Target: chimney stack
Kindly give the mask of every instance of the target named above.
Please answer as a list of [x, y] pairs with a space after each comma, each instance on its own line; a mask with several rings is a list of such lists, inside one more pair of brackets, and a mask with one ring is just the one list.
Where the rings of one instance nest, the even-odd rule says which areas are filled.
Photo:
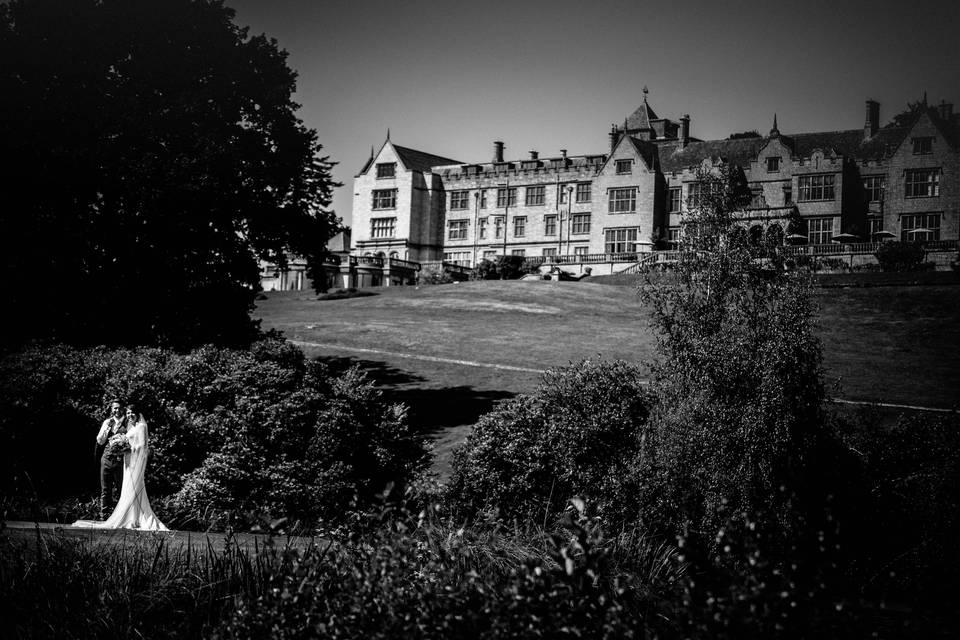
[[495, 152], [493, 161], [496, 163], [502, 163], [504, 160], [504, 143], [501, 141], [494, 141], [494, 148]]
[[681, 148], [685, 147], [689, 142], [690, 122], [690, 118], [689, 114], [684, 114], [680, 119], [680, 140]]
[[947, 103], [941, 99], [941, 103], [937, 107], [937, 111], [940, 118], [948, 123], [951, 122], [953, 114], [953, 107], [952, 103]]
[[613, 152], [619, 139], [619, 132], [617, 126], [614, 124], [611, 125], [611, 130], [609, 134], [610, 142], [610, 149], [611, 153]]
[[538, 151], [532, 150], [529, 151], [531, 161], [532, 160], [537, 160], [538, 158]]
[[866, 102], [866, 118], [864, 128], [864, 133], [865, 137], [869, 138], [876, 134], [879, 128], [879, 113], [880, 103], [869, 98]]

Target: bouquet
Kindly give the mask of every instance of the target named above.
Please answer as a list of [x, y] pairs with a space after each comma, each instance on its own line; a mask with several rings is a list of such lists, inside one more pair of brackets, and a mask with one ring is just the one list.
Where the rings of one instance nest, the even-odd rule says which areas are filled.
[[115, 458], [120, 458], [127, 452], [131, 451], [131, 447], [128, 439], [125, 434], [116, 434], [109, 439], [106, 445], [106, 453], [108, 457]]

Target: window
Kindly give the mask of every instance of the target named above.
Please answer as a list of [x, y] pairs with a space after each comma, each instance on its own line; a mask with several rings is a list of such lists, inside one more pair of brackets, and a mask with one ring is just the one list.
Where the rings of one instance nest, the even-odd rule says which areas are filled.
[[371, 218], [371, 238], [391, 238], [395, 236], [396, 222], [396, 217], [391, 217], [389, 218]]
[[766, 200], [761, 187], [752, 187], [751, 190], [751, 195], [750, 208], [766, 208]]
[[559, 195], [558, 196], [558, 202], [561, 204], [566, 204], [568, 201], [569, 190], [573, 189], [572, 185], [562, 184], [558, 186]]
[[483, 259], [491, 259], [495, 258], [497, 254], [495, 250], [485, 250], [482, 255]]
[[396, 163], [378, 163], [376, 166], [376, 176], [378, 179], [383, 178], [394, 178], [396, 170]]
[[556, 235], [557, 215], [544, 215], [544, 234], [549, 236]]
[[885, 176], [864, 176], [863, 183], [866, 194], [866, 200], [870, 203], [882, 202], [884, 197], [885, 181]]
[[940, 235], [941, 213], [926, 213], [920, 214], [902, 215], [900, 220], [901, 224], [901, 241], [934, 241], [940, 239]]
[[576, 185], [576, 203], [584, 203], [592, 201], [591, 187], [591, 183], [581, 183]]
[[808, 244], [826, 244], [830, 243], [833, 235], [833, 218], [816, 218], [808, 220]]
[[526, 187], [525, 192], [525, 206], [536, 206], [544, 204], [545, 190], [545, 186], [532, 186], [530, 187]]
[[609, 190], [609, 213], [631, 213], [636, 211], [636, 188], [633, 187], [629, 188], [614, 188]]
[[927, 155], [932, 153], [933, 137], [918, 137], [912, 139], [913, 147], [913, 154], [920, 155]]
[[396, 207], [396, 189], [384, 189], [382, 190], [373, 190], [372, 195], [373, 200], [372, 205], [372, 210], [395, 209]]
[[783, 190], [784, 204], [787, 205], [793, 204], [793, 196], [792, 185], [788, 184], [783, 186]]
[[478, 239], [487, 239], [487, 220], [485, 217], [478, 220]]
[[680, 227], [672, 227], [668, 229], [668, 241], [671, 247], [675, 249], [679, 245], [680, 239]]
[[571, 235], [581, 235], [590, 233], [591, 221], [591, 214], [587, 213], [585, 214], [573, 214], [571, 223], [572, 221]]
[[504, 217], [499, 216], [495, 218], [494, 225], [494, 237], [498, 239], [503, 238], [504, 228]]
[[469, 220], [450, 220], [448, 223], [448, 240], [462, 240], [467, 238], [467, 235]]
[[469, 204], [469, 192], [465, 190], [460, 191], [452, 191], [450, 195], [450, 210], [463, 210], [468, 208]]
[[584, 245], [574, 246], [573, 255], [576, 256], [584, 256], [588, 255], [589, 246]]
[[518, 256], [522, 257], [525, 256], [525, 249], [512, 249], [511, 251], [511, 255], [514, 256]]
[[870, 239], [874, 240], [877, 233], [881, 232], [883, 229], [883, 217], [868, 217]]
[[637, 228], [623, 228], [619, 229], [605, 229], [605, 252], [609, 254], [624, 253], [632, 253], [636, 251]]
[[486, 190], [480, 190], [480, 200], [479, 209], [487, 209], [487, 194]]
[[905, 171], [906, 179], [906, 185], [905, 196], [909, 198], [939, 196], [940, 169], [913, 169]]
[[527, 219], [525, 216], [519, 216], [514, 218], [514, 237], [521, 237], [525, 236], [525, 232]]
[[630, 174], [632, 170], [632, 160], [628, 159], [623, 160], [616, 160], [615, 165], [617, 174]]
[[459, 265], [466, 266], [470, 266], [470, 252], [464, 251], [458, 252], [445, 252], [443, 260], [446, 262], [450, 262]]
[[554, 248], [543, 248], [542, 251], [542, 255], [545, 257], [555, 257], [557, 254], [557, 250], [554, 246]]
[[780, 157], [767, 157], [766, 160], [767, 172], [773, 173], [774, 172], [778, 172], [780, 169]]
[[668, 188], [668, 212], [673, 213], [679, 213], [681, 210], [682, 192], [682, 188], [678, 187]]
[[799, 202], [816, 201], [830, 201], [835, 199], [834, 181], [836, 177], [832, 174], [826, 174], [824, 175], [814, 175], [800, 176], [798, 179]]
[[497, 207], [516, 206], [517, 188], [497, 188]]
[[687, 187], [687, 209], [694, 209], [700, 206], [702, 198], [702, 184], [698, 182], [694, 183], [689, 183]]

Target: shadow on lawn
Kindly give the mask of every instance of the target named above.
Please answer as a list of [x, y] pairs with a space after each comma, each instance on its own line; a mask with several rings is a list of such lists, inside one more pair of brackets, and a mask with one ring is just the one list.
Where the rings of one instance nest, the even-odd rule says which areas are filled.
[[329, 366], [334, 373], [338, 374], [344, 372], [352, 366], [357, 365], [368, 375], [371, 381], [375, 383], [377, 387], [385, 387], [387, 392], [392, 386], [426, 382], [425, 378], [417, 374], [394, 367], [384, 362], [350, 357], [326, 356], [319, 356], [315, 359]]
[[337, 356], [318, 356], [318, 360], [328, 365], [337, 374], [357, 364], [383, 392], [384, 401], [392, 403], [404, 403], [409, 409], [409, 424], [418, 432], [427, 435], [436, 435], [454, 427], [474, 424], [484, 414], [492, 410], [498, 401], [515, 397], [516, 393], [502, 390], [479, 390], [465, 385], [435, 388], [429, 388], [431, 381], [418, 374], [403, 370], [381, 361]]
[[514, 397], [515, 393], [498, 390], [477, 390], [468, 386], [456, 386], [431, 389], [413, 388], [390, 389], [385, 391], [385, 399], [391, 402], [401, 402], [409, 408], [409, 424], [419, 432], [428, 435], [436, 435], [453, 427], [475, 424], [482, 415], [492, 410], [497, 402]]

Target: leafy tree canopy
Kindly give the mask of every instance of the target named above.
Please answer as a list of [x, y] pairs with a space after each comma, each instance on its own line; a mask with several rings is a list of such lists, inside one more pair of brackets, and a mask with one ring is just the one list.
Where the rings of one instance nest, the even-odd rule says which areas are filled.
[[339, 221], [328, 208], [332, 194], [331, 161], [321, 155], [317, 135], [297, 118], [292, 96], [296, 77], [276, 41], [249, 33], [234, 23], [234, 12], [218, 0], [15, 0], [0, 7], [0, 144], [9, 169], [0, 176], [4, 201], [0, 211], [0, 249], [5, 259], [13, 331], [3, 337], [7, 343], [19, 343], [38, 338], [82, 343], [163, 344], [181, 348], [200, 343], [244, 344], [258, 332], [249, 315], [259, 283], [258, 258], [282, 261], [286, 252], [298, 253], [316, 264], [326, 240], [338, 230]]

